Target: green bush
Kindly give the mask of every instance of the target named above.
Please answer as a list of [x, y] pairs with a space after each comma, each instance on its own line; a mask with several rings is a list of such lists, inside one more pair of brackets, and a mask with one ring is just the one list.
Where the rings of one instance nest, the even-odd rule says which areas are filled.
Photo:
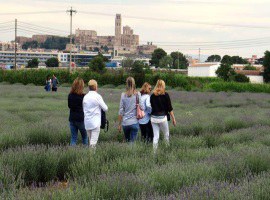
[[227, 82], [213, 82], [215, 83], [210, 83], [205, 85], [204, 89], [207, 90], [212, 90], [216, 92], [222, 92], [220, 91], [231, 92], [244, 92], [263, 93], [270, 93], [270, 85], [268, 84], [257, 84], [245, 83]]

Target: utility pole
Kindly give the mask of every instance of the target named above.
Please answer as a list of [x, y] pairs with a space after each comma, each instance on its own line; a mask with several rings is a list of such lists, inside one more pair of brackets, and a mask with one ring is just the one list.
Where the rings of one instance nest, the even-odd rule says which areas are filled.
[[15, 47], [14, 45], [15, 48], [14, 57], [15, 55], [14, 60], [14, 68], [16, 71], [17, 67], [17, 19], [15, 19], [15, 38], [14, 43]]
[[199, 47], [199, 62], [201, 62], [201, 49]]
[[72, 19], [73, 13], [77, 13], [77, 11], [72, 9], [72, 6], [71, 9], [66, 11], [66, 12], [70, 14], [70, 62], [69, 69], [70, 73], [72, 69], [71, 62], [72, 64]]

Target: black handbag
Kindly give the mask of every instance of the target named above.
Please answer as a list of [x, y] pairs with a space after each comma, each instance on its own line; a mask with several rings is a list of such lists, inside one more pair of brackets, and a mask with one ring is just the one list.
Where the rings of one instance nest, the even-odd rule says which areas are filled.
[[167, 121], [170, 121], [170, 114], [171, 113], [167, 112]]
[[109, 122], [106, 117], [106, 113], [101, 109], [101, 124], [100, 128], [103, 129], [104, 129], [105, 132], [107, 132], [109, 128]]

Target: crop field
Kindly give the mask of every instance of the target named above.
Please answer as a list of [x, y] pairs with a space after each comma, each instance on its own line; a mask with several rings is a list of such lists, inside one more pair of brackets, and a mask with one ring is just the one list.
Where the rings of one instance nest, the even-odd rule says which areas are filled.
[[266, 200], [270, 198], [270, 94], [210, 92], [189, 92], [169, 90], [177, 120], [177, 126], [173, 127], [170, 122], [170, 145], [166, 146], [161, 139], [157, 154], [153, 154], [152, 145], [143, 143], [139, 140], [133, 145], [123, 143], [123, 135], [117, 132], [117, 121], [120, 96], [123, 89], [113, 89], [108, 86], [98, 89], [109, 107], [108, 116], [110, 123], [109, 133], [101, 132], [97, 148], [95, 152], [81, 145], [74, 147], [69, 147], [70, 135], [68, 117], [67, 96], [69, 92], [69, 87], [60, 87], [58, 93], [46, 93], [42, 87], [31, 85], [26, 86], [18, 84], [11, 85], [2, 83], [0, 87], [0, 198], [5, 199], [147, 199], [254, 199]]

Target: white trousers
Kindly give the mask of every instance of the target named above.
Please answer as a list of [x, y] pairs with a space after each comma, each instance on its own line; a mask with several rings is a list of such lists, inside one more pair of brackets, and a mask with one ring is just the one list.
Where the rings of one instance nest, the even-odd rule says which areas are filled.
[[158, 146], [158, 143], [160, 135], [160, 129], [163, 132], [165, 140], [168, 145], [169, 141], [169, 130], [168, 121], [163, 121], [165, 122], [157, 123], [153, 123], [152, 121], [153, 132], [154, 136], [153, 141], [153, 145], [154, 151], [156, 151]]
[[89, 146], [93, 148], [95, 148], [96, 145], [99, 137], [100, 131], [100, 127], [96, 127], [98, 128], [91, 130], [87, 130], [87, 133], [89, 142]]

